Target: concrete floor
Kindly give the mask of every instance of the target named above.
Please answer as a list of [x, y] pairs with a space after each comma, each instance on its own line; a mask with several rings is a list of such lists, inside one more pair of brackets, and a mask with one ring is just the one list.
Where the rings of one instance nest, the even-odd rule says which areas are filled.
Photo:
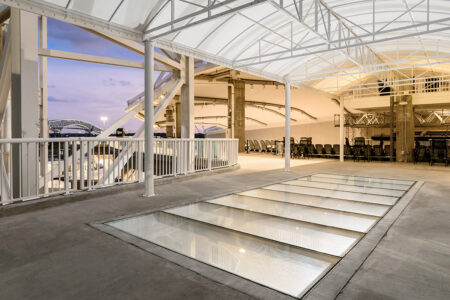
[[450, 168], [439, 166], [393, 164], [389, 163], [342, 163], [331, 161], [318, 164], [308, 164], [293, 168], [291, 174], [276, 170], [260, 172], [243, 169], [229, 173], [203, 177], [181, 182], [160, 185], [156, 187], [157, 196], [151, 199], [141, 198], [142, 186], [134, 190], [36, 211], [8, 217], [0, 218], [0, 299], [214, 299], [252, 299], [249, 295], [216, 282], [97, 230], [88, 225], [92, 222], [148, 210], [158, 210], [186, 203], [208, 199], [218, 195], [287, 179], [303, 174], [323, 172], [418, 180], [422, 179], [425, 183], [371, 254], [340, 293], [338, 299], [448, 299], [450, 293]]
[[[248, 154], [240, 154], [238, 162], [242, 170], [244, 170], [248, 172], [267, 171], [271, 170], [284, 169], [285, 165], [285, 159], [279, 155], [274, 155], [270, 153], [252, 153]], [[328, 159], [324, 159], [317, 158], [313, 159], [291, 159], [291, 166], [292, 168], [305, 165], [321, 163], [331, 161]], [[261, 165], [261, 159], [265, 162]]]

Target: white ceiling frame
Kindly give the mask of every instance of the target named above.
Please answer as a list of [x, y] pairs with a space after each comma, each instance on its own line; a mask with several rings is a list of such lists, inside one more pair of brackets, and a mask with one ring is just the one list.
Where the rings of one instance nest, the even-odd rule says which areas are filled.
[[[270, 0], [271, 4], [308, 28], [321, 38], [323, 42], [303, 47], [293, 47], [292, 49], [263, 54], [239, 59], [233, 62], [237, 67], [257, 65], [287, 59], [311, 55], [310, 53], [300, 52], [307, 49], [321, 47], [319, 51], [311, 51], [311, 53], [324, 53], [335, 50], [347, 51], [350, 55], [352, 48], [357, 49], [352, 53], [358, 53], [357, 57], [365, 57], [364, 53], [361, 47], [367, 47], [367, 45], [385, 41], [395, 39], [420, 35], [425, 32], [428, 33], [450, 29], [450, 24], [444, 23], [450, 21], [450, 18], [444, 18], [436, 20], [428, 20], [428, 22], [416, 23], [394, 28], [379, 30], [360, 35], [354, 34], [349, 27], [346, 27], [339, 15], [331, 11], [334, 21], [335, 28], [333, 33], [338, 32], [339, 37], [336, 39], [331, 38], [332, 34], [330, 18], [326, 19], [322, 14], [316, 14], [316, 19], [314, 25], [310, 26], [305, 23], [302, 18], [294, 15], [286, 7], [282, 7], [276, 0]], [[323, 24], [328, 24], [327, 35], [320, 34], [314, 29]], [[401, 32], [413, 28], [418, 31], [412, 34]], [[396, 37], [383, 37], [380, 35], [395, 33]], [[412, 11], [418, 5], [415, 5], [402, 14], [405, 14]], [[429, 26], [433, 24], [440, 27], [430, 30]], [[429, 7], [427, 7], [427, 14], [429, 14]], [[418, 29], [425, 27], [422, 31]], [[377, 11], [373, 11], [374, 16]], [[391, 25], [392, 21], [386, 25]], [[375, 25], [372, 29], [375, 30]]]
[[[159, 15], [157, 15], [151, 20], [149, 26], [144, 31], [144, 40], [147, 39], [154, 40], [165, 36], [172, 33], [178, 32], [184, 29], [189, 28], [214, 19], [238, 12], [239, 11], [266, 2], [267, 0], [250, 0], [245, 3], [218, 13], [212, 11], [230, 4], [243, 2], [239, 0], [224, 0], [221, 2], [215, 1], [209, 2], [205, 7], [198, 10], [198, 6], [191, 3], [191, 6], [196, 7], [198, 11], [176, 18], [174, 15], [176, 7], [175, 6], [175, 0], [170, 0], [165, 4], [170, 3], [171, 5], [171, 19], [169, 22], [153, 27], [151, 26], [152, 22]], [[179, 25], [178, 24], [193, 18], [199, 18], [195, 21], [186, 23]]]
[[[323, 75], [316, 77], [311, 77], [307, 75], [303, 77], [297, 76], [290, 78], [296, 82], [305, 82], [323, 79], [332, 78], [343, 77], [353, 75], [366, 74], [370, 74], [380, 72], [392, 71], [404, 69], [425, 67], [426, 66], [445, 64], [450, 63], [450, 54], [437, 55], [437, 56], [417, 58], [408, 60], [404, 60], [392, 61], [384, 63], [374, 66], [372, 70], [367, 70], [361, 71], [357, 68], [352, 68], [332, 70], [328, 71], [329, 72], [316, 73], [316, 75]], [[427, 61], [428, 59], [437, 61], [426, 62], [428, 63], [412, 64], [415, 62]], [[352, 71], [353, 70], [354, 72], [345, 73], [344, 71]]]
[[[113, 23], [97, 18], [66, 8], [61, 8], [61, 7], [47, 2], [41, 3], [35, 0], [0, 0], [0, 3], [40, 15], [46, 16], [75, 25], [88, 28], [100, 32], [110, 34], [135, 41], [142, 41], [142, 31], [136, 30]], [[70, 10], [70, 14], [66, 12]]]

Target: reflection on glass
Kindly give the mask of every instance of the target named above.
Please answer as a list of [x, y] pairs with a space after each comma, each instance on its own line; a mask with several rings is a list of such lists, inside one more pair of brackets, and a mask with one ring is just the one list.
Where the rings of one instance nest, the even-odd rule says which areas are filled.
[[369, 194], [400, 197], [403, 195], [404, 191], [386, 189], [378, 188], [366, 187], [354, 186], [338, 184], [318, 182], [313, 181], [297, 180], [293, 180], [291, 181], [283, 182], [283, 184], [295, 185], [298, 186], [313, 187], [317, 188], [334, 190], [351, 192]]
[[342, 179], [326, 177], [323, 177], [319, 175], [312, 175], [308, 176], [297, 179], [299, 180], [310, 181], [328, 183], [342, 184], [347, 185], [367, 187], [390, 189], [404, 191], [408, 190], [410, 186], [408, 183], [408, 185], [388, 183], [373, 182], [361, 181], [350, 179]]
[[306, 291], [337, 262], [338, 258], [324, 254], [315, 253], [296, 247], [283, 245], [279, 243], [224, 229], [161, 212], [155, 214], [140, 216], [107, 223], [113, 227], [195, 259], [243, 277], [292, 296], [297, 297]]
[[393, 205], [397, 201], [397, 197], [373, 195], [359, 193], [340, 191], [328, 190], [317, 188], [307, 187], [295, 186], [284, 184], [276, 184], [264, 187], [264, 189], [282, 191], [293, 193], [305, 194], [323, 197], [335, 198], [348, 200], [365, 202], [370, 203], [374, 203], [386, 205]]
[[362, 236], [363, 234], [335, 228], [327, 228], [313, 224], [301, 222], [294, 220], [281, 218], [253, 212], [209, 203], [203, 202], [165, 210], [165, 212], [214, 225], [238, 231], [292, 245], [336, 256], [343, 256]]
[[362, 181], [370, 183], [374, 182], [381, 183], [387, 183], [403, 185], [411, 185], [416, 181], [402, 180], [391, 179], [377, 178], [370, 177], [356, 176], [347, 175], [327, 174], [315, 174], [314, 176], [331, 178], [344, 179], [351, 180]]
[[239, 195], [232, 195], [208, 201], [208, 202], [260, 213], [268, 214], [280, 217], [298, 220], [328, 226], [360, 232], [366, 232], [380, 219], [376, 217], [326, 209], [306, 206], [285, 202], [266, 200], [259, 198], [250, 197]]
[[108, 223], [110, 226], [174, 251], [295, 297], [301, 296], [363, 237], [414, 182], [408, 181], [328, 174], [316, 174], [311, 176], [247, 191], [211, 200], [173, 208], [161, 212], [124, 219]]
[[295, 193], [263, 189], [255, 189], [239, 193], [239, 195], [254, 197], [278, 201], [323, 208], [368, 215], [377, 216], [382, 216], [389, 210], [389, 206], [369, 203], [350, 201], [340, 199], [323, 197], [311, 195], [307, 195]]

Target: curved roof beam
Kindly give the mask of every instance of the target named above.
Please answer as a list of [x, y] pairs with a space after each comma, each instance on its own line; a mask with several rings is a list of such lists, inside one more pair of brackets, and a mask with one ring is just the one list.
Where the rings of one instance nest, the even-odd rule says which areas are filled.
[[[228, 103], [228, 99], [224, 98], [199, 97], [195, 96], [195, 101], [199, 101], [198, 102], [194, 104], [198, 106], [205, 105], [223, 104], [224, 105]], [[267, 109], [266, 106], [270, 106], [284, 109], [285, 107], [284, 105], [280, 104], [266, 102], [246, 100], [245, 105], [253, 106], [257, 106]], [[291, 110], [299, 112], [310, 118], [310, 119], [317, 120], [317, 118], [308, 113], [303, 110], [296, 107], [291, 106]], [[200, 102], [202, 101], [205, 103], [197, 103]]]
[[[280, 104], [270, 103], [258, 101], [249, 101], [245, 100], [246, 104], [251, 104], [265, 106], [271, 106], [279, 108], [285, 108], [285, 106]], [[311, 119], [316, 120], [318, 119], [305, 111], [301, 109], [294, 107], [291, 106], [291, 110], [299, 112], [310, 118]]]
[[[195, 120], [202, 120], [215, 119], [219, 119], [228, 118], [228, 116], [204, 116], [200, 117], [195, 117]], [[252, 121], [257, 123], [261, 125], [267, 126], [268, 124], [259, 120], [258, 120], [254, 118], [249, 117], [245, 117], [246, 120]]]
[[[246, 106], [250, 106], [264, 110], [278, 115], [284, 118], [285, 118], [285, 114], [282, 113], [273, 109], [261, 106], [254, 104], [246, 104]], [[290, 120], [294, 122], [297, 122], [297, 120], [291, 117]]]

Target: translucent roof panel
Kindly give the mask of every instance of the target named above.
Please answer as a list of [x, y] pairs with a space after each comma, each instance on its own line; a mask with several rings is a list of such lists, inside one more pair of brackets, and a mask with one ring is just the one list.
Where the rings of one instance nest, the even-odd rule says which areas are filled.
[[347, 72], [362, 73], [375, 69], [390, 63], [398, 66], [408, 64], [415, 65], [420, 57], [428, 58], [428, 64], [439, 64], [450, 58], [450, 6], [448, 0], [406, 0], [402, 1], [382, 0], [373, 1], [309, 0], [298, 1], [288, 0], [219, 0], [215, 1], [201, 0], [160, 0], [156, 1], [140, 0], [43, 0], [0, 0], [3, 3], [78, 25], [136, 40], [155, 39], [157, 46], [231, 68], [278, 81], [308, 81], [333, 76], [346, 76]]

